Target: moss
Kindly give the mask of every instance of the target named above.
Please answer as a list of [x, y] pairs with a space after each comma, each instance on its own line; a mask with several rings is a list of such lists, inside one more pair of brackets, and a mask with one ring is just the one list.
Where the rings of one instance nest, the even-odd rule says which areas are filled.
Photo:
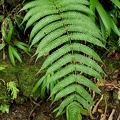
[[1, 90], [0, 95], [0, 104], [6, 104], [10, 102], [11, 102], [11, 98], [9, 94], [5, 85], [1, 83], [0, 84], [0, 92]]
[[[40, 68], [44, 60], [44, 58], [43, 58], [41, 59], [36, 63], [32, 65], [28, 64], [29, 63], [24, 63], [22, 66], [22, 71], [17, 74], [18, 79], [19, 83], [20, 90], [23, 94], [24, 96], [29, 97], [30, 97], [31, 92], [33, 88], [36, 83], [42, 76], [45, 72], [43, 70], [37, 77], [36, 74]], [[39, 95], [39, 89], [34, 96], [34, 97], [38, 97]]]
[[[22, 92], [23, 97], [30, 97], [31, 91], [36, 83], [42, 76], [44, 73], [44, 71], [42, 71], [42, 73], [37, 76], [35, 75], [38, 71], [40, 69], [42, 62], [43, 64], [44, 59], [39, 60], [36, 64], [31, 65], [30, 66], [28, 62], [24, 62], [21, 64], [17, 64], [17, 66], [13, 66], [9, 61], [2, 61], [1, 59], [0, 64], [0, 65], [4, 65], [6, 66], [4, 70], [0, 71], [0, 79], [4, 80], [3, 81], [0, 81], [0, 103], [8, 103], [14, 101], [11, 98], [10, 93], [8, 93], [6, 86], [8, 82], [12, 81], [16, 82], [18, 86], [17, 86], [20, 91], [21, 94]], [[35, 98], [39, 96], [39, 89], [34, 96]], [[4, 84], [3, 82], [4, 81]]]

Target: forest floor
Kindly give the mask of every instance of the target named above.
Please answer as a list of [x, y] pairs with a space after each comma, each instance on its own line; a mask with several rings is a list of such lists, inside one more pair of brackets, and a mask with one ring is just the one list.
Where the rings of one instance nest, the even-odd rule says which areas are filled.
[[[9, 113], [0, 113], [0, 120], [65, 120], [65, 116], [64, 115], [57, 118], [55, 118], [55, 115], [52, 111], [56, 105], [56, 104], [51, 106], [51, 102], [47, 100], [42, 100], [30, 98], [28, 94], [32, 87], [34, 86], [33, 81], [33, 76], [31, 76], [32, 73], [32, 75], [37, 71], [39, 70], [38, 65], [34, 66], [32, 63], [32, 65], [26, 64], [28, 65], [24, 66], [25, 63], [22, 64], [22, 68], [18, 66], [17, 67], [17, 73], [15, 68], [13, 71], [11, 64], [10, 67], [7, 62], [0, 61], [0, 64], [4, 64], [3, 63], [8, 65], [9, 71], [4, 72], [0, 77], [3, 77], [3, 79], [9, 78], [9, 79], [16, 79], [16, 75], [19, 84], [18, 85], [19, 90], [20, 88], [20, 92], [18, 95], [17, 99], [10, 102], [10, 108]], [[104, 57], [103, 59], [104, 65], [102, 66], [106, 74], [105, 78], [104, 76], [104, 81], [98, 82], [96, 80], [94, 81], [96, 85], [100, 88], [101, 92], [101, 95], [95, 94], [96, 93], [91, 93], [95, 102], [95, 104], [91, 109], [91, 113], [85, 116], [83, 116], [83, 120], [120, 120], [120, 59], [116, 59], [116, 56], [109, 54], [108, 57]], [[15, 77], [13, 77], [14, 73], [15, 75]], [[11, 74], [12, 78], [10, 78], [10, 76]], [[41, 63], [40, 64], [39, 62], [39, 68]], [[29, 82], [27, 81], [29, 78]], [[27, 89], [26, 91], [26, 87], [27, 85]], [[35, 82], [37, 80], [36, 78]], [[20, 84], [21, 86], [21, 87], [19, 86]], [[22, 73], [21, 71], [22, 69]]]

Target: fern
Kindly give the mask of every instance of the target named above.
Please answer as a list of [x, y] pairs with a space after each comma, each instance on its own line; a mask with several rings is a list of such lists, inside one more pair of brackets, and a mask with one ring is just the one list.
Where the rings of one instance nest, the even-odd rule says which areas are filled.
[[98, 80], [102, 80], [102, 74], [104, 74], [102, 69], [97, 62], [102, 63], [102, 61], [99, 56], [95, 51], [95, 50], [90, 47], [92, 45], [102, 47], [104, 47], [102, 38], [99, 30], [90, 18], [89, 16], [94, 14], [89, 8], [89, 2], [86, 0], [43, 0], [45, 1], [39, 0], [35, 0], [25, 5], [22, 9], [23, 10], [29, 9], [23, 20], [23, 23], [26, 22], [26, 29], [31, 26], [33, 26], [30, 36], [30, 40], [31, 46], [37, 45], [37, 49], [35, 53], [37, 56], [37, 61], [41, 57], [48, 52], [50, 52], [50, 54], [47, 58], [38, 72], [38, 73], [42, 70], [47, 68], [46, 74], [37, 82], [33, 89], [32, 94], [36, 91], [38, 87], [41, 87], [41, 97], [44, 97], [46, 91], [50, 92], [50, 98], [52, 99], [53, 103], [61, 99], [63, 99], [61, 103], [53, 112], [57, 112], [57, 116], [62, 114], [66, 111], [67, 120], [81, 120], [82, 116], [81, 115], [86, 113], [86, 110], [90, 111], [90, 105], [93, 105], [94, 103], [88, 91], [83, 87], [87, 87], [95, 92], [100, 93], [100, 92], [96, 85], [91, 81], [93, 78], [97, 78]]
[[[74, 102], [70, 103], [67, 107], [66, 111], [66, 115], [69, 120], [81, 120], [82, 118], [81, 113], [82, 114], [84, 114], [82, 115], [86, 114], [86, 112], [82, 107], [81, 105], [76, 102]], [[81, 114], [79, 114], [80, 112]]]

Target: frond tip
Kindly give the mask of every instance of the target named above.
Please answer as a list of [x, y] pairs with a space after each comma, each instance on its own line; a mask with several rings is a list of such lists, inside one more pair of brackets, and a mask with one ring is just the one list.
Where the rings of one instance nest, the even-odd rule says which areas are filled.
[[67, 106], [66, 111], [67, 120], [82, 120], [82, 118], [81, 114], [85, 115], [86, 114], [86, 110], [82, 108], [82, 106], [77, 102], [75, 101], [71, 103]]

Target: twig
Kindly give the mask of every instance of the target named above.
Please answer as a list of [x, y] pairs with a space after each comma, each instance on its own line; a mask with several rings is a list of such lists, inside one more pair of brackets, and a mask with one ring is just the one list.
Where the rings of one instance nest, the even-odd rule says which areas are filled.
[[31, 102], [37, 106], [42, 106], [40, 105], [41, 101], [38, 103], [33, 100], [32, 99], [30, 96], [30, 100], [33, 101]]
[[34, 111], [38, 106], [34, 106], [29, 115], [28, 119], [30, 119], [31, 116]]
[[108, 119], [109, 120], [113, 120], [113, 116], [115, 112], [115, 109], [113, 109]]
[[2, 81], [5, 86], [5, 81], [2, 79], [0, 79], [0, 81]]
[[103, 115], [102, 113], [100, 120], [106, 120], [107, 107], [107, 101], [105, 99], [105, 111]]
[[120, 113], [117, 119], [118, 120], [120, 120]]
[[89, 114], [91, 118], [91, 119], [95, 119], [95, 118], [92, 114], [91, 109], [92, 111], [92, 105], [90, 108], [90, 113]]
[[92, 115], [93, 114], [97, 111], [98, 106], [103, 99], [103, 94], [98, 102], [97, 102], [92, 111]]
[[95, 96], [95, 92], [93, 91], [92, 97], [94, 100]]
[[41, 101], [38, 103], [37, 104], [34, 100], [33, 101], [31, 97], [30, 100], [31, 100], [34, 105], [35, 103], [35, 105], [31, 111], [28, 118], [29, 120], [32, 114], [36, 108], [42, 106], [40, 105]]
[[[90, 109], [90, 113], [89, 114], [91, 118], [91, 119], [95, 119], [95, 118], [92, 114], [91, 109], [92, 111], [93, 106], [91, 106]], [[95, 97], [95, 93], [94, 90], [92, 95], [93, 101]]]

